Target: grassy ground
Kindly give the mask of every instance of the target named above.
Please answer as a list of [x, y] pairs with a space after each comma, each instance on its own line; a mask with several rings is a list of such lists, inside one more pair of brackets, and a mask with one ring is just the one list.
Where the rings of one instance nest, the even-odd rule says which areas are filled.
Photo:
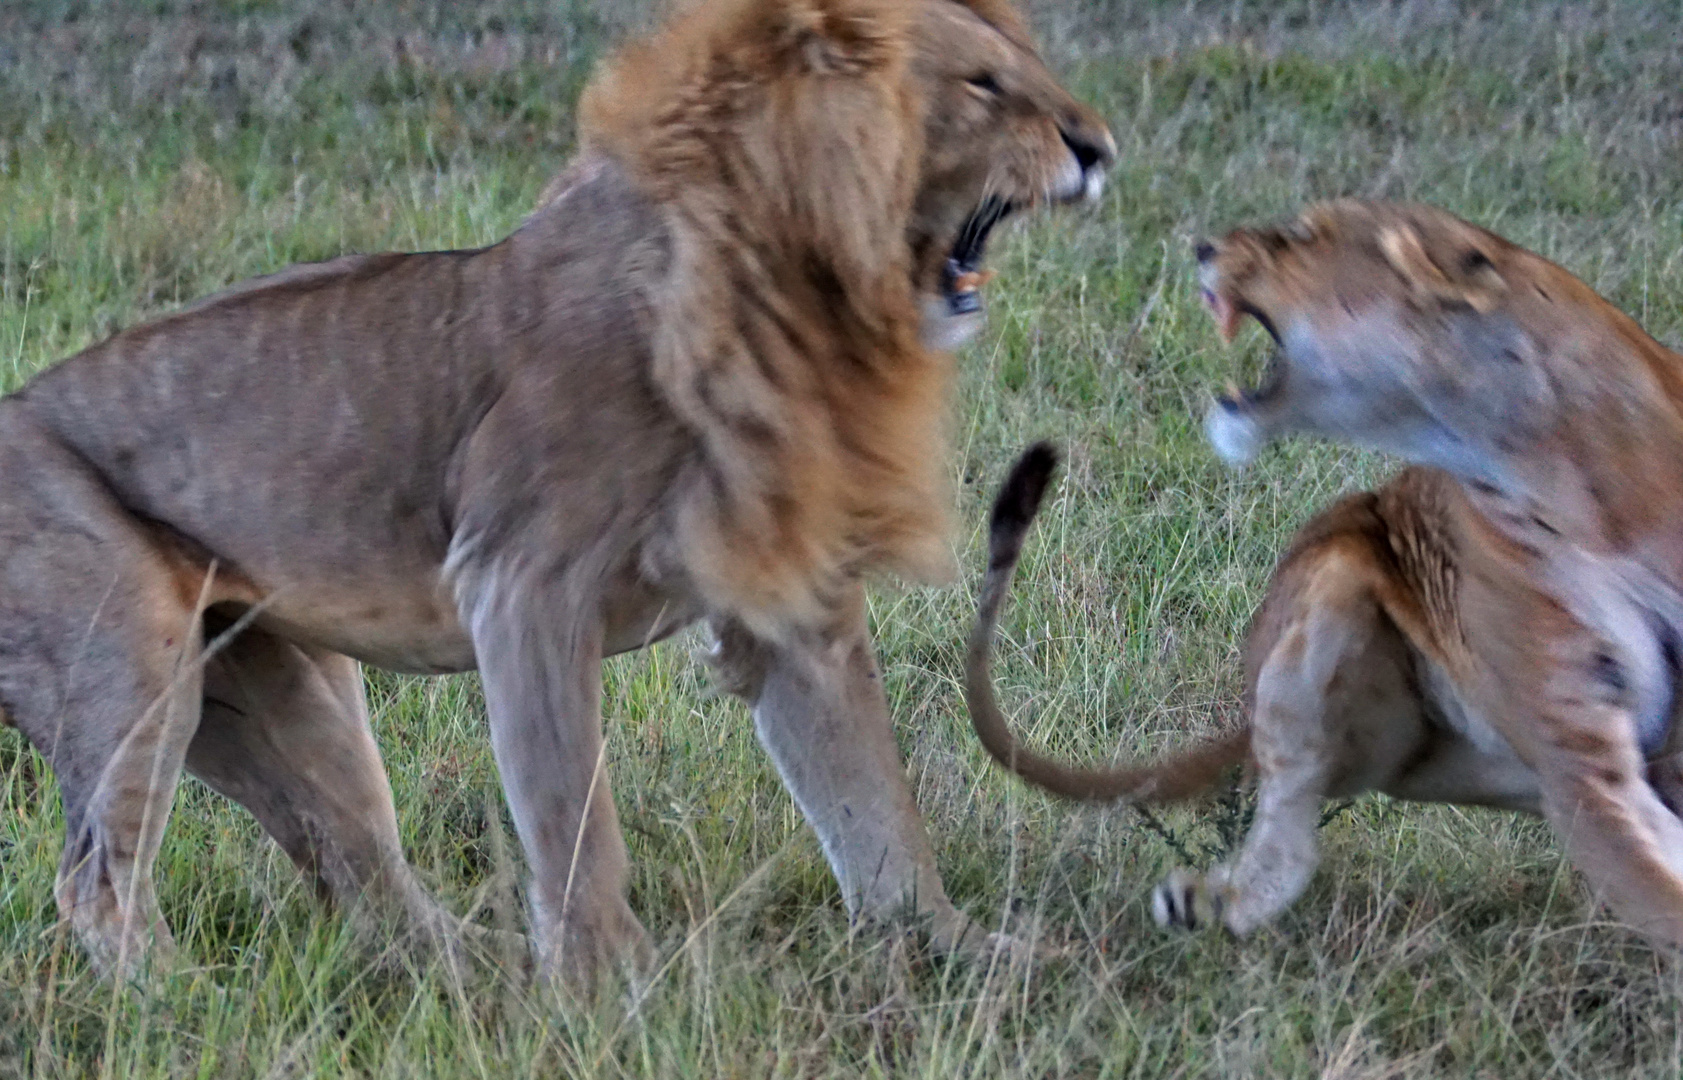
[[[1281, 923], [1245, 942], [1160, 935], [1144, 907], [1149, 885], [1180, 856], [1130, 812], [1077, 811], [1024, 791], [987, 765], [968, 732], [955, 686], [970, 591], [879, 593], [872, 609], [900, 733], [952, 894], [972, 912], [1071, 944], [1077, 956], [1027, 982], [849, 931], [833, 882], [736, 703], [711, 697], [684, 641], [610, 664], [606, 688], [613, 773], [635, 860], [634, 899], [667, 960], [641, 1010], [572, 1011], [491, 977], [465, 985], [356, 948], [340, 920], [316, 906], [246, 815], [188, 782], [158, 872], [162, 903], [182, 945], [183, 966], [148, 997], [99, 984], [56, 924], [49, 891], [62, 835], [57, 796], [41, 760], [9, 731], [0, 740], [0, 1078], [11, 1076], [1426, 1076], [1676, 1076], [1683, 1033], [1674, 974], [1593, 907], [1542, 827], [1507, 815], [1364, 801], [1327, 824], [1324, 872]], [[1026, 227], [998, 249], [990, 333], [968, 349], [954, 427], [968, 566], [977, 567], [980, 510], [1009, 457], [1030, 437], [1057, 437], [1071, 465], [1032, 545], [1002, 658], [1005, 695], [1044, 744], [1085, 757], [1153, 750], [1210, 727], [1234, 706], [1237, 636], [1289, 529], [1338, 492], [1382, 477], [1387, 463], [1316, 446], [1289, 445], [1241, 477], [1221, 472], [1196, 431], [1203, 399], [1235, 366], [1195, 302], [1188, 238], [1339, 193], [1424, 198], [1473, 217], [1565, 263], [1667, 340], [1683, 338], [1683, 77], [1675, 4], [1573, 6], [1044, 0], [1034, 14], [1053, 63], [1112, 119], [1122, 156], [1099, 213]], [[351, 5], [310, 0], [39, 0], [0, 7], [0, 383], [7, 387], [108, 332], [245, 276], [346, 251], [478, 245], [510, 230], [569, 151], [572, 101], [604, 43], [647, 17], [636, 5], [494, 0]], [[410, 857], [455, 909], [514, 910], [508, 832], [473, 678], [418, 680], [370, 673], [370, 688]], [[1167, 817], [1176, 844], [1208, 862], [1241, 811], [1218, 808]]]

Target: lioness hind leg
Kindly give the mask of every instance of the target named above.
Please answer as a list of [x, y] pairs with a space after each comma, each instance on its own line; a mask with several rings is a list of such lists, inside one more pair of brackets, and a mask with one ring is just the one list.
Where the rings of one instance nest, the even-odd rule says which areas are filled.
[[421, 886], [403, 857], [391, 792], [370, 727], [360, 668], [351, 658], [287, 641], [260, 630], [244, 630], [206, 665], [202, 722], [187, 751], [186, 767], [213, 789], [245, 806], [308, 878], [366, 926], [371, 917], [394, 917], [408, 935], [444, 949], [453, 960], [465, 936], [476, 939], [488, 933], [452, 917]]
[[158, 911], [151, 874], [166, 826], [186, 746], [196, 724], [199, 686], [195, 662], [181, 646], [198, 638], [190, 629], [191, 611], [181, 611], [175, 644], [129, 677], [98, 664], [118, 680], [95, 686], [92, 678], [74, 677], [63, 709], [70, 719], [63, 728], [32, 716], [19, 722], [52, 763], [60, 787], [66, 825], [66, 843], [55, 885], [55, 900], [101, 975], [123, 978], [138, 976], [152, 962], [167, 966], [174, 954], [174, 942]]
[[1160, 924], [1189, 929], [1220, 922], [1238, 936], [1249, 932], [1290, 906], [1308, 884], [1319, 861], [1317, 835], [1322, 798], [1352, 796], [1380, 785], [1425, 737], [1419, 698], [1409, 677], [1408, 644], [1372, 594], [1372, 567], [1363, 556], [1335, 550], [1322, 552], [1311, 566], [1290, 567], [1289, 592], [1278, 579], [1267, 604], [1290, 606], [1258, 617], [1275, 631], [1269, 640], [1253, 639], [1255, 672], [1252, 690], [1252, 744], [1258, 783], [1258, 802], [1253, 825], [1236, 858], [1201, 877], [1183, 870], [1173, 872], [1153, 893], [1153, 913]]

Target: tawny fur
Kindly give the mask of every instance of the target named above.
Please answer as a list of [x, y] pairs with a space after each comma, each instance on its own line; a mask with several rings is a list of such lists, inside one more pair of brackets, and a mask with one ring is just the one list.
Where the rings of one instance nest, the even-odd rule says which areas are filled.
[[[516, 233], [486, 250], [349, 257], [252, 281], [86, 350], [0, 402], [0, 707], [53, 763], [69, 831], [56, 892], [62, 912], [103, 971], [132, 974], [170, 946], [149, 877], [182, 767], [250, 809], [304, 871], [361, 917], [388, 916], [455, 957], [466, 943], [505, 947], [437, 908], [405, 864], [355, 661], [418, 672], [481, 671], [493, 749], [531, 872], [532, 946], [544, 970], [585, 985], [605, 966], [646, 957], [647, 937], [626, 901], [627, 859], [603, 765], [599, 663], [705, 618], [717, 633], [724, 681], [753, 704], [756, 729], [823, 845], [850, 911], [870, 919], [922, 915], [938, 947], [988, 942], [947, 899], [900, 765], [865, 623], [861, 579], [874, 573], [937, 573], [946, 551], [943, 422], [951, 360], [924, 347], [949, 251], [989, 195], [1026, 207], [1094, 190], [1115, 149], [1101, 121], [1059, 87], [994, 0], [707, 0], [610, 64], [586, 95], [581, 153]], [[970, 80], [980, 71], [998, 81], [985, 95]]]
[[1219, 446], [1259, 448], [1269, 439], [1297, 431], [1384, 449], [1434, 468], [1409, 469], [1376, 493], [1351, 496], [1310, 523], [1280, 563], [1246, 648], [1260, 807], [1240, 856], [1205, 879], [1178, 873], [1158, 891], [1158, 914], [1185, 926], [1217, 917], [1240, 933], [1276, 914], [1303, 889], [1316, 862], [1315, 829], [1319, 799], [1377, 789], [1406, 799], [1496, 805], [1545, 814], [1592, 885], [1626, 920], [1661, 943], [1683, 946], [1683, 822], [1679, 822], [1678, 645], [1683, 639], [1683, 475], [1669, 465], [1683, 453], [1683, 362], [1558, 265], [1431, 207], [1347, 202], [1314, 207], [1288, 227], [1240, 230], [1199, 250], [1204, 290], [1225, 333], [1250, 313], [1279, 339], [1279, 353], [1263, 386], [1219, 400], [1210, 422]]
[[[1303, 525], [1282, 555], [1244, 641], [1244, 724], [1158, 762], [1086, 770], [1046, 759], [1016, 743], [994, 701], [988, 672], [990, 635], [1037, 500], [1021, 491], [1050, 473], [1051, 458], [1026, 456], [1013, 470], [996, 502], [989, 566], [967, 668], [967, 699], [978, 734], [993, 756], [1025, 780], [1065, 797], [1089, 801], [1168, 802], [1204, 795], [1242, 761], [1257, 788], [1258, 808], [1248, 837], [1235, 857], [1203, 876], [1179, 869], [1155, 890], [1154, 907], [1161, 922], [1191, 929], [1219, 923], [1243, 935], [1278, 914], [1301, 893], [1318, 863], [1317, 834], [1323, 801], [1377, 791], [1405, 800], [1484, 805], [1535, 813], [1541, 810], [1540, 782], [1490, 722], [1506, 692], [1508, 649], [1499, 643], [1519, 624], [1540, 632], [1570, 617], [1510, 570], [1515, 548], [1472, 506], [1453, 477], [1433, 468], [1407, 469], [1377, 491], [1348, 495]], [[1675, 728], [1648, 753], [1647, 777], [1669, 807], [1681, 806]], [[1631, 686], [1629, 694], [1649, 711], [1671, 708], [1667, 679]], [[1622, 671], [1655, 673], [1651, 658], [1620, 656]]]

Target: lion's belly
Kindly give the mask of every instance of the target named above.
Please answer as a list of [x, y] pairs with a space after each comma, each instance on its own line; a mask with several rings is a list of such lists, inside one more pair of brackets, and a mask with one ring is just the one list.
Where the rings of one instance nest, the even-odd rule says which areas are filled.
[[377, 589], [355, 590], [296, 586], [275, 591], [259, 608], [255, 624], [283, 637], [339, 652], [372, 666], [409, 673], [436, 674], [471, 670], [477, 667], [473, 645], [447, 596], [414, 584], [395, 586], [389, 584]]
[[[1541, 803], [1541, 791], [1536, 772], [1524, 762], [1494, 723], [1479, 694], [1462, 685], [1431, 656], [1422, 656], [1418, 675], [1433, 723], [1471, 745], [1478, 755], [1492, 790], [1502, 793], [1501, 803], [1526, 808]], [[1618, 642], [1613, 648], [1632, 732], [1643, 756], [1651, 759], [1664, 748], [1670, 735], [1675, 688], [1672, 674], [1657, 638], [1636, 634]], [[1507, 688], [1495, 685], [1496, 693], [1505, 693]]]
[[[1427, 694], [1436, 707], [1436, 717], [1442, 725], [1477, 747], [1481, 753], [1509, 759], [1528, 770], [1505, 738], [1475, 701], [1436, 664], [1429, 663], [1422, 678]], [[1644, 677], [1628, 690], [1633, 706], [1628, 710], [1638, 746], [1645, 757], [1651, 757], [1664, 747], [1671, 732], [1671, 683], [1664, 670], [1638, 670]]]
[[[348, 655], [366, 664], [406, 673], [439, 674], [472, 670], [478, 666], [472, 642], [443, 586], [433, 591], [420, 582], [388, 583], [358, 589], [295, 585], [279, 588], [263, 602], [253, 622], [274, 634]], [[639, 581], [629, 581], [604, 597], [601, 624], [604, 656], [634, 650], [664, 639], [693, 622], [702, 612], [693, 598], [665, 591]]]
[[1511, 758], [1518, 764], [1518, 756], [1472, 695], [1467, 694], [1453, 676], [1437, 663], [1428, 660], [1422, 667], [1421, 680], [1426, 697], [1434, 705], [1433, 718], [1440, 724], [1477, 748], [1480, 753], [1499, 758]]

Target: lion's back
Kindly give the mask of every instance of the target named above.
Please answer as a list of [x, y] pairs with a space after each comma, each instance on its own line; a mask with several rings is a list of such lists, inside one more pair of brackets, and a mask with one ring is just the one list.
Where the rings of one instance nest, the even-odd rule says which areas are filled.
[[41, 374], [7, 403], [27, 410], [98, 472], [126, 506], [195, 538], [213, 552], [254, 569], [283, 564], [306, 548], [319, 560], [358, 565], [374, 552], [406, 562], [437, 564], [451, 539], [451, 479], [466, 442], [512, 383], [541, 387], [558, 428], [589, 412], [634, 408], [646, 365], [646, 330], [625, 262], [661, 239], [659, 220], [618, 175], [599, 170], [539, 211], [509, 239], [489, 249], [352, 256], [294, 267], [235, 286], [92, 347]]

